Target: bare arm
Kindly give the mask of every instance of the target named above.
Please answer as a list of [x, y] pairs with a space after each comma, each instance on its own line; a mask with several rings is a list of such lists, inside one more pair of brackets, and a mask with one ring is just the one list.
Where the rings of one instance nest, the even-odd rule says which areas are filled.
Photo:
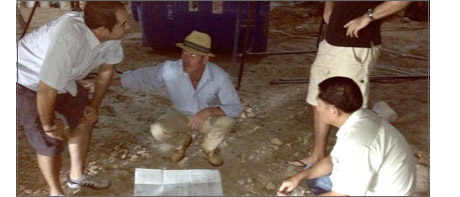
[[329, 20], [332, 12], [333, 6], [334, 5], [333, 1], [327, 1], [326, 0], [325, 5], [323, 13], [323, 18], [326, 24], [329, 24]]
[[54, 116], [55, 106], [57, 95], [57, 90], [49, 86], [45, 83], [41, 81], [39, 81], [37, 91], [37, 107], [38, 113], [43, 130], [46, 131], [50, 129], [54, 123]]
[[[380, 19], [395, 13], [403, 9], [408, 6], [411, 2], [409, 1], [386, 1], [374, 8], [373, 15], [374, 19]], [[367, 15], [368, 14], [363, 14], [363, 15], [357, 18], [350, 21], [346, 24], [345, 23], [344, 28], [347, 28], [346, 36], [354, 37], [358, 38], [358, 32], [362, 29], [366, 27], [370, 22], [372, 22]]]
[[278, 191], [278, 195], [284, 195], [284, 194], [292, 192], [298, 185], [302, 180], [309, 179], [313, 179], [321, 177], [327, 175], [332, 172], [332, 168], [333, 166], [330, 155], [322, 159], [311, 167], [299, 173], [298, 173], [290, 178], [285, 180], [281, 185]]
[[[54, 116], [55, 106], [57, 95], [57, 90], [49, 86], [45, 83], [39, 80], [37, 91], [37, 96], [36, 100], [37, 104], [37, 109], [40, 121], [41, 122], [43, 131], [49, 136], [63, 141], [66, 136], [64, 133], [64, 126], [61, 121], [55, 120]], [[57, 127], [52, 130], [53, 125]], [[53, 132], [46, 132], [51, 131]]]
[[88, 106], [86, 106], [84, 114], [84, 120], [87, 121], [92, 124], [96, 122], [98, 118], [98, 109], [106, 93], [111, 81], [113, 75], [113, 71], [114, 71], [113, 65], [107, 64], [103, 64], [100, 68], [95, 84], [95, 89], [92, 100]]
[[376, 19], [380, 19], [393, 14], [405, 8], [411, 3], [413, 3], [410, 1], [387, 1], [381, 4], [376, 7], [375, 8], [373, 12], [373, 17]]

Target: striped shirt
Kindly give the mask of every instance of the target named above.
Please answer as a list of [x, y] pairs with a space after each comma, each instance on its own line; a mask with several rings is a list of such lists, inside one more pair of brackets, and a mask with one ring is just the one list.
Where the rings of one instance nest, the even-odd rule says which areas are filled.
[[36, 92], [39, 80], [57, 90], [59, 94], [67, 92], [75, 96], [77, 93], [77, 86], [76, 81], [84, 78], [92, 71], [98, 68], [103, 64], [116, 64], [122, 61], [124, 57], [123, 50], [119, 40], [111, 40], [101, 43], [89, 28], [85, 24], [83, 18], [83, 13], [75, 12], [69, 12], [61, 17], [42, 26], [29, 33], [22, 39], [18, 43], [18, 83]]
[[[238, 117], [242, 110], [240, 101], [236, 91], [227, 73], [220, 67], [212, 63], [208, 62], [196, 89], [194, 88], [188, 75], [183, 70], [182, 59], [175, 61], [166, 61], [154, 67], [146, 67], [131, 71], [125, 71], [121, 77], [121, 86], [125, 88], [146, 89], [152, 89], [166, 87], [168, 95], [173, 104], [175, 109], [182, 114], [187, 115], [194, 115], [205, 108], [216, 107], [220, 107], [228, 117]], [[216, 101], [219, 100], [220, 104]]]

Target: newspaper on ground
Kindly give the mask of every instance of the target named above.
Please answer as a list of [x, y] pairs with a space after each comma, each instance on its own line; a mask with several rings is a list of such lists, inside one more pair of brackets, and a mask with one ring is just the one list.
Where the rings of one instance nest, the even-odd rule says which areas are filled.
[[142, 168], [135, 168], [135, 177], [134, 196], [223, 196], [220, 172], [218, 170], [200, 169], [178, 170], [147, 169]]

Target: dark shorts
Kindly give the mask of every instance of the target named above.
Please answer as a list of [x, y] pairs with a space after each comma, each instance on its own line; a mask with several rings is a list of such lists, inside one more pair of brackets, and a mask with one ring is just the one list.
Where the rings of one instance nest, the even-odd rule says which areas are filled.
[[[48, 136], [44, 132], [38, 115], [36, 99], [36, 92], [25, 87], [17, 83], [17, 105], [19, 116], [19, 122], [24, 128], [28, 141], [35, 149], [37, 154], [48, 156], [55, 156], [63, 152], [64, 146], [62, 141]], [[79, 123], [79, 121], [83, 116], [84, 109], [89, 103], [88, 90], [77, 84], [78, 88], [78, 91], [75, 97], [68, 93], [62, 94], [58, 94], [55, 107], [56, 111], [64, 116], [70, 129], [74, 129]]]

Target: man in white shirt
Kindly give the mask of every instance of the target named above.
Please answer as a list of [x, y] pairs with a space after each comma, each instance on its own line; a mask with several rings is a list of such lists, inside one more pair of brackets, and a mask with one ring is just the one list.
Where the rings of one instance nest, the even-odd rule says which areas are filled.
[[[124, 57], [120, 40], [129, 28], [126, 9], [122, 2], [86, 2], [84, 12], [71, 12], [38, 28], [18, 41], [18, 76], [17, 91], [19, 120], [25, 131], [29, 142], [36, 150], [39, 167], [50, 189], [50, 195], [63, 195], [63, 191], [60, 185], [59, 174], [61, 167], [61, 159], [60, 155], [67, 141], [70, 155], [70, 172], [67, 184], [70, 188], [90, 187], [97, 189], [108, 187], [111, 181], [84, 174], [84, 166], [92, 128], [98, 117], [98, 109], [107, 90], [113, 74], [113, 65], [122, 61]], [[87, 90], [77, 83], [95, 69], [99, 70], [94, 92], [91, 99]], [[63, 116], [65, 121], [58, 120], [54, 114], [59, 114]], [[70, 130], [67, 135], [66, 130]]]
[[284, 181], [279, 188], [278, 195], [287, 195], [295, 189], [302, 180], [307, 179], [307, 185], [316, 195], [320, 195], [385, 196], [392, 196], [411, 195], [415, 188], [415, 163], [412, 152], [407, 142], [397, 129], [374, 113], [362, 107], [363, 98], [359, 87], [352, 79], [343, 77], [334, 77], [325, 80], [319, 84], [319, 94], [317, 98], [318, 103], [317, 107], [321, 120], [338, 128], [337, 141], [330, 155], [325, 157], [317, 163], [301, 172]]

